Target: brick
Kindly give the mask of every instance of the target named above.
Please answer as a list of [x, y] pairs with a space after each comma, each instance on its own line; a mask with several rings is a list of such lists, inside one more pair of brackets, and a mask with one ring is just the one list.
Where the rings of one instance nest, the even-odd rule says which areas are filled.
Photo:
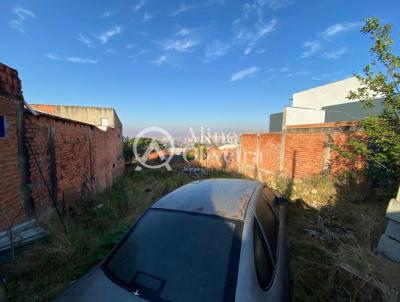
[[[46, 181], [50, 186], [50, 157], [48, 153], [48, 136], [49, 126], [53, 126], [55, 130], [55, 150], [57, 181], [57, 196], [59, 200], [63, 199], [65, 191], [73, 187], [80, 193], [87, 179], [85, 175], [92, 179], [98, 190], [103, 190], [110, 186], [124, 172], [125, 162], [122, 156], [123, 148], [122, 138], [120, 134], [123, 130], [110, 128], [106, 131], [99, 130], [95, 127], [77, 122], [64, 120], [54, 116], [39, 115], [35, 117], [26, 111], [24, 117], [26, 137], [26, 145], [28, 152], [28, 159], [30, 183], [32, 188], [31, 195], [38, 215], [51, 205], [48, 193], [39, 170], [38, 163]], [[0, 211], [9, 216], [19, 212], [22, 205], [22, 195], [20, 190], [21, 178], [19, 167], [17, 129], [17, 109], [18, 101], [10, 97], [22, 98], [21, 84], [18, 78], [18, 73], [4, 64], [0, 64], [0, 92], [8, 97], [0, 96], [0, 115], [6, 116], [7, 126], [7, 137], [0, 140], [0, 170], [2, 174], [0, 181]], [[0, 231], [6, 227], [4, 218], [0, 214]], [[51, 114], [51, 106], [46, 106], [40, 109]], [[24, 210], [22, 214], [16, 222], [17, 223], [24, 219]], [[33, 149], [37, 162], [34, 159], [29, 146]], [[115, 162], [115, 169], [111, 168]]]

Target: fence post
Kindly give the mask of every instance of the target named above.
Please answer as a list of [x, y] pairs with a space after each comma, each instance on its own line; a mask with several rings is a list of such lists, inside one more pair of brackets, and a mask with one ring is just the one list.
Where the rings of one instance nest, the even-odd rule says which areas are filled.
[[285, 150], [285, 145], [286, 133], [285, 129], [282, 129], [281, 137], [280, 142], [280, 155], [279, 170], [281, 173], [284, 172]]
[[260, 133], [257, 133], [256, 140], [256, 154], [255, 177], [256, 180], [259, 180], [259, 173], [260, 155], [260, 144], [259, 139]]
[[323, 170], [322, 172], [326, 174], [329, 174], [331, 166], [331, 160], [330, 162], [331, 152], [331, 147], [333, 143], [333, 139], [331, 134], [328, 133], [327, 136], [326, 142], [324, 143], [323, 154]]
[[239, 146], [237, 150], [238, 153], [236, 154], [237, 158], [237, 171], [238, 173], [242, 173], [241, 168], [241, 149], [242, 151], [241, 144], [241, 135], [240, 133], [239, 140]]

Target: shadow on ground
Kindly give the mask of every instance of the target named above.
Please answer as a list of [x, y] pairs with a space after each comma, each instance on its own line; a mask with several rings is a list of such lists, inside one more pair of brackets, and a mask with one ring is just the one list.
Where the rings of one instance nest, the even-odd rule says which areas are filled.
[[314, 177], [297, 181], [292, 179], [287, 180], [285, 189], [280, 191], [292, 201], [288, 214], [289, 237], [291, 249], [291, 279], [293, 287], [293, 301], [385, 301], [385, 297], [384, 272], [385, 267], [376, 264], [383, 261], [375, 255], [377, 243], [386, 223], [385, 212], [387, 204], [387, 194], [377, 194], [371, 190], [369, 185], [363, 176], [345, 175], [335, 178], [326, 176]]

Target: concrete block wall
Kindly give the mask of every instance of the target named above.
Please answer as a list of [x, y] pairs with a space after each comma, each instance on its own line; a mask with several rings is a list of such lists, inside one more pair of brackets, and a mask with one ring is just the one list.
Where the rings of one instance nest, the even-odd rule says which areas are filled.
[[380, 238], [377, 249], [379, 253], [390, 259], [395, 262], [400, 263], [400, 186], [396, 198], [390, 200], [387, 210], [386, 215], [388, 219], [388, 223], [384, 234]]

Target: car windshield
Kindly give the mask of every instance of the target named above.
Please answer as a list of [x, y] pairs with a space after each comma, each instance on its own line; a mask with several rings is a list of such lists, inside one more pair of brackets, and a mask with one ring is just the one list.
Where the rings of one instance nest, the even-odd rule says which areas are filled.
[[108, 259], [103, 267], [110, 278], [128, 288], [136, 295], [152, 301], [230, 301], [234, 299], [240, 250], [240, 241], [242, 226], [242, 222], [223, 219], [216, 216], [170, 210], [150, 209], [136, 225]]

